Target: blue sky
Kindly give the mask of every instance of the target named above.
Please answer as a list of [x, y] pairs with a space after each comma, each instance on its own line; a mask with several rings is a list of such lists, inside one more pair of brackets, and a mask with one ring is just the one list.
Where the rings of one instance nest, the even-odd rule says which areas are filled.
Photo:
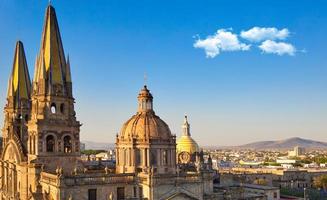
[[[78, 118], [83, 124], [81, 131], [82, 140], [113, 142], [116, 134], [122, 125], [136, 110], [136, 97], [144, 82], [143, 77], [146, 72], [148, 79], [147, 83], [153, 94], [156, 113], [168, 123], [173, 133], [180, 135], [183, 115], [188, 113], [193, 137], [202, 145], [235, 145], [260, 140], [282, 139], [295, 136], [326, 141], [327, 125], [327, 61], [325, 48], [327, 44], [327, 3], [323, 1], [299, 1], [287, 0], [267, 1], [263, 0], [243, 1], [123, 1], [65, 1], [53, 0], [52, 3], [56, 10], [65, 51], [70, 57], [77, 114]], [[12, 65], [15, 41], [19, 39], [23, 41], [31, 76], [34, 70], [34, 62], [39, 49], [45, 10], [48, 2], [36, 0], [0, 0], [0, 104], [5, 105], [7, 82]], [[287, 29], [289, 33], [286, 38], [272, 41], [290, 44], [295, 48], [294, 55], [268, 53], [259, 48], [263, 41], [253, 42], [241, 37], [241, 32], [250, 30], [254, 27], [283, 29]], [[218, 30], [223, 30], [236, 36], [240, 43], [251, 45], [249, 50], [222, 51], [213, 57], [207, 57], [204, 49], [193, 47], [198, 39], [203, 40], [214, 37]], [[1, 127], [4, 115], [0, 115]]]

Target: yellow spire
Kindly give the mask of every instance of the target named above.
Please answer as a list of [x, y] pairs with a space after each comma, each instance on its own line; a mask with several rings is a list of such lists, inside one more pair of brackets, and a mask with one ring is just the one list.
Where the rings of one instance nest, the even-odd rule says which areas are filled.
[[15, 104], [13, 105], [19, 105], [21, 99], [26, 99], [27, 101], [30, 97], [31, 88], [31, 84], [28, 69], [24, 50], [23, 43], [19, 40], [16, 44], [15, 53], [12, 72], [11, 76], [9, 80], [8, 89], [8, 98], [13, 97]]
[[39, 70], [44, 63], [47, 76], [47, 81], [51, 81], [50, 85], [55, 84], [59, 84], [63, 85], [65, 80], [66, 66], [63, 47], [62, 43], [58, 24], [56, 15], [55, 10], [50, 4], [46, 10], [45, 22], [42, 35], [41, 47], [39, 57], [38, 63], [38, 67], [36, 68], [37, 72], [36, 76], [40, 77]]

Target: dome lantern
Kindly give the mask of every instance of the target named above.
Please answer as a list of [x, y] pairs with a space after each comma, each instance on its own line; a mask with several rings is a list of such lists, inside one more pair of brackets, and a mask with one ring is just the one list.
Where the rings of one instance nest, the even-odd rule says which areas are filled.
[[138, 96], [138, 112], [140, 113], [149, 112], [153, 112], [153, 97], [149, 90], [148, 90], [146, 85], [144, 85], [144, 86], [140, 92]]
[[184, 120], [184, 122], [182, 126], [182, 132], [183, 130], [182, 135], [185, 136], [190, 136], [190, 126], [188, 122], [187, 115], [185, 115]]

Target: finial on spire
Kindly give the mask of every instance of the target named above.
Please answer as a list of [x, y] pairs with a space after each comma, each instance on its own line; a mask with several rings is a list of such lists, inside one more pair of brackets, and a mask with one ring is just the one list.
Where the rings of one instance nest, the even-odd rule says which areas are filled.
[[52, 1], [51, 3], [51, 0], [48, 0], [48, 5], [51, 5]]
[[185, 114], [184, 118], [184, 122], [182, 127], [183, 129], [183, 134], [182, 135], [186, 136], [190, 136], [190, 124], [189, 126], [187, 115]]
[[144, 76], [144, 86], [148, 85], [147, 84], [147, 75], [145, 71]]

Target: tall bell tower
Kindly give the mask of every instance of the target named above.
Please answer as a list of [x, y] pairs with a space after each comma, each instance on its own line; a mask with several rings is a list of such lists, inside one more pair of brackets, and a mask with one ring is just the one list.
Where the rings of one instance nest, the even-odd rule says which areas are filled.
[[3, 130], [3, 150], [11, 139], [16, 141], [21, 147], [21, 149], [26, 156], [28, 135], [27, 132], [27, 122], [30, 117], [30, 101], [31, 85], [24, 49], [23, 44], [20, 40], [16, 44], [15, 53], [12, 72], [8, 82], [7, 103], [4, 109], [5, 119]]
[[32, 103], [31, 118], [28, 124], [29, 135], [28, 142], [28, 156], [29, 162], [34, 162], [42, 164], [45, 169], [52, 171], [58, 167], [62, 167], [64, 171], [69, 172], [73, 168], [75, 163], [80, 155], [80, 141], [79, 134], [80, 122], [76, 120], [74, 105], [74, 99], [72, 93], [72, 84], [69, 59], [65, 57], [55, 10], [50, 4], [46, 10], [45, 21], [42, 36], [40, 51], [36, 61], [31, 100]]
[[0, 162], [0, 198], [2, 199], [5, 193], [5, 199], [17, 199], [17, 189], [19, 184], [21, 190], [20, 194], [25, 195], [27, 189], [24, 184], [26, 181], [28, 172], [24, 167], [27, 160], [27, 151], [28, 137], [27, 122], [30, 117], [30, 108], [31, 110], [30, 102], [31, 84], [27, 65], [22, 41], [18, 41], [16, 44], [15, 53], [12, 71], [9, 80], [8, 85], [7, 102], [4, 109], [4, 126], [2, 130], [3, 134], [3, 143]]

